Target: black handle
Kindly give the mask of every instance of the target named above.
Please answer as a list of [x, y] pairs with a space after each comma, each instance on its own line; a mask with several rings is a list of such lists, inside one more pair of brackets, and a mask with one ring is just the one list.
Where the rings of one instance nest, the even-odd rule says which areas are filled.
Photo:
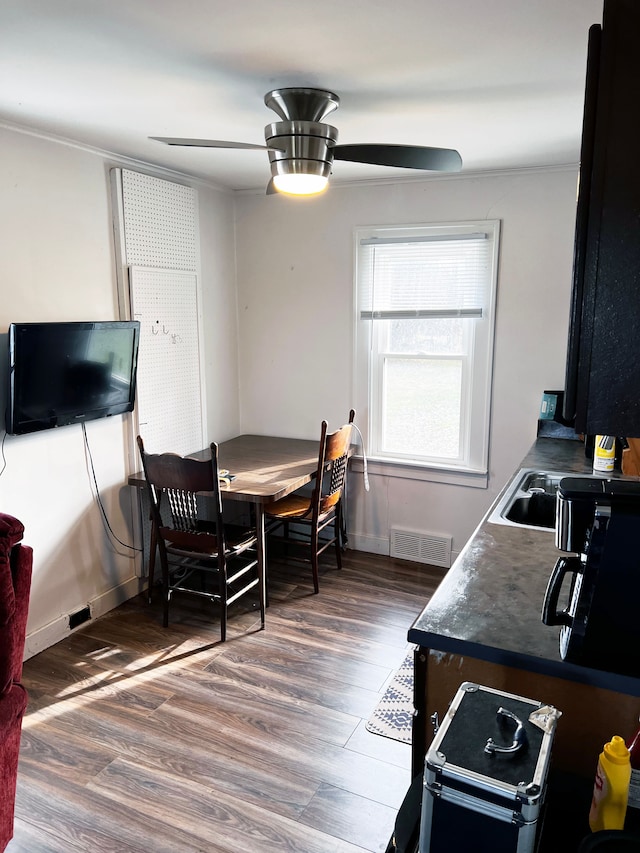
[[563, 557], [557, 561], [548, 582], [542, 608], [542, 621], [545, 625], [552, 626], [556, 625], [571, 626], [574, 618], [565, 610], [557, 611], [559, 597], [564, 578], [568, 572], [575, 573], [581, 570], [581, 564], [579, 559], [574, 557]]

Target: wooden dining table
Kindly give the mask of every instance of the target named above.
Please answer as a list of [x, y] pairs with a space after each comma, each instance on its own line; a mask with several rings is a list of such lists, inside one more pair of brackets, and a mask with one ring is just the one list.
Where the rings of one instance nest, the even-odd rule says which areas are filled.
[[[250, 502], [254, 506], [257, 532], [257, 558], [261, 581], [260, 586], [263, 603], [267, 604], [265, 523], [264, 516], [264, 506], [295, 491], [311, 481], [316, 473], [319, 449], [318, 440], [309, 440], [257, 435], [241, 435], [218, 444], [219, 468], [227, 470], [235, 478], [221, 488], [223, 500]], [[145, 483], [144, 474], [140, 471], [128, 477], [128, 484], [143, 490]], [[210, 449], [206, 448], [189, 454], [195, 458], [210, 458]]]

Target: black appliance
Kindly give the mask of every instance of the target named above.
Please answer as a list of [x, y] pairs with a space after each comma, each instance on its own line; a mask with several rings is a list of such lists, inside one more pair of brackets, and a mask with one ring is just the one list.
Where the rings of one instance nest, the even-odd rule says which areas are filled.
[[105, 321], [107, 322], [15, 323], [10, 325], [8, 336], [9, 351], [8, 404], [6, 429], [9, 434], [23, 434], [133, 411], [135, 399], [135, 388], [140, 327], [139, 321]]
[[[572, 554], [557, 561], [548, 584], [543, 605], [542, 620], [545, 625], [560, 626], [560, 655], [565, 660], [602, 670], [636, 677], [640, 677], [640, 620], [637, 615], [640, 598], [640, 550], [638, 546], [638, 531], [640, 524], [640, 482], [592, 477], [567, 477], [560, 481], [557, 494], [556, 547]], [[558, 604], [566, 578], [568, 582], [568, 605], [560, 610]]]
[[640, 437], [640, 341], [636, 332], [640, 325], [640, 241], [637, 236], [640, 217], [640, 158], [637, 154], [637, 142], [640, 137], [640, 110], [636, 107], [640, 98], [640, 4], [635, 0], [604, 0], [603, 22], [590, 28], [574, 253], [573, 282], [563, 414], [568, 421], [575, 417], [575, 432]]

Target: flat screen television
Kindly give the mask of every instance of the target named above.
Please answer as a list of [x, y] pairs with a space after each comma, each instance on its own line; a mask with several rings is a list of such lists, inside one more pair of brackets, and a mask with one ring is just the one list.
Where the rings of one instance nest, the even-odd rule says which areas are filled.
[[138, 321], [14, 323], [9, 326], [8, 339], [9, 354], [8, 399], [6, 429], [9, 434], [19, 435], [129, 412], [134, 408], [140, 325]]

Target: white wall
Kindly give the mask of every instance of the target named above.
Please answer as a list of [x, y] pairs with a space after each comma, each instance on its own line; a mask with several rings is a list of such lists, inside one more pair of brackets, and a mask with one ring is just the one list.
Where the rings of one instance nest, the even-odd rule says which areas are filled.
[[542, 390], [563, 387], [574, 230], [577, 169], [564, 168], [466, 178], [459, 176], [403, 183], [360, 186], [332, 186], [327, 194], [315, 199], [294, 199], [276, 196], [240, 195], [236, 203], [237, 270], [240, 342], [241, 431], [314, 438], [324, 417], [334, 426], [344, 421], [354, 398], [352, 380], [354, 229], [361, 226], [495, 219], [502, 221], [493, 394], [489, 488], [483, 489], [378, 475], [371, 477], [371, 490], [367, 495], [357, 474], [350, 479], [349, 526], [352, 547], [388, 554], [389, 529], [394, 526], [441, 535], [453, 535], [453, 552], [458, 553], [491, 503], [534, 440]]
[[[122, 164], [92, 152], [0, 127], [0, 293], [0, 370], [2, 399], [6, 393], [6, 330], [10, 322], [116, 319], [118, 315], [115, 264], [110, 205], [109, 168]], [[5, 469], [0, 476], [0, 511], [16, 516], [25, 524], [24, 542], [34, 548], [34, 568], [28, 628], [27, 656], [62, 638], [68, 630], [68, 614], [90, 604], [95, 617], [139, 591], [132, 553], [120, 545], [114, 547], [105, 535], [94, 494], [80, 426], [75, 425], [26, 436], [7, 436], [4, 442]], [[230, 196], [199, 185], [201, 249], [209, 427], [210, 437], [235, 435], [239, 425], [232, 202]], [[105, 510], [117, 537], [131, 544], [131, 490], [127, 485], [128, 415], [87, 423], [87, 433]], [[216, 396], [224, 399], [225, 406], [216, 405]]]
[[201, 286], [203, 318], [203, 338], [206, 385], [206, 412], [208, 433], [207, 440], [221, 442], [240, 433], [240, 405], [239, 400], [237, 311], [233, 206], [232, 198], [199, 188], [200, 225]]

